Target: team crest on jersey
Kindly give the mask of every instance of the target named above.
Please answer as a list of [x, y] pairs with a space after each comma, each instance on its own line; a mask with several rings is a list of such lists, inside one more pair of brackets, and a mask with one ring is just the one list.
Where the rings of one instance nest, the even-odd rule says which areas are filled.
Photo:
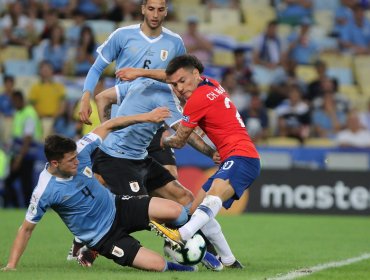
[[161, 50], [161, 52], [160, 57], [162, 61], [166, 61], [168, 57], [169, 52], [166, 50]]
[[123, 257], [124, 255], [124, 251], [120, 248], [116, 246], [114, 246], [111, 253], [113, 254], [111, 255], [114, 255], [118, 257]]
[[90, 178], [92, 178], [93, 174], [91, 169], [90, 168], [86, 166], [83, 172], [83, 174]]
[[130, 187], [133, 192], [138, 192], [140, 189], [139, 183], [136, 181], [131, 181], [133, 182], [129, 182]]

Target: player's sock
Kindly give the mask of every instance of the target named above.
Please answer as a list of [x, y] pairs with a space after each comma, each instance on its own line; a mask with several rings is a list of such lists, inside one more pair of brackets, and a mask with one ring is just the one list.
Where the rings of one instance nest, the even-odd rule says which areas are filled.
[[214, 246], [210, 241], [206, 235], [201, 231], [203, 230], [199, 230], [197, 233], [201, 235], [205, 241], [207, 246], [207, 252], [208, 252], [214, 255], [215, 256], [219, 255], [218, 254]]
[[236, 258], [235, 257], [232, 253], [231, 249], [228, 244], [222, 232], [220, 224], [213, 218], [204, 226], [201, 229], [204, 234], [210, 241], [215, 247], [216, 250], [218, 254], [221, 258], [222, 263], [226, 265], [229, 265], [235, 262]]
[[166, 265], [163, 271], [189, 271], [187, 272], [198, 271], [197, 266], [188, 266], [175, 263], [167, 261], [166, 260]]
[[174, 221], [170, 223], [167, 223], [165, 224], [172, 228], [177, 228], [185, 224], [188, 220], [188, 214], [185, 207], [182, 207], [182, 211], [178, 218]]
[[180, 233], [183, 240], [188, 240], [211, 219], [215, 217], [221, 208], [222, 207], [222, 203], [221, 199], [217, 196], [207, 195], [202, 202], [195, 211], [192, 216], [190, 220], [183, 226], [179, 230]]

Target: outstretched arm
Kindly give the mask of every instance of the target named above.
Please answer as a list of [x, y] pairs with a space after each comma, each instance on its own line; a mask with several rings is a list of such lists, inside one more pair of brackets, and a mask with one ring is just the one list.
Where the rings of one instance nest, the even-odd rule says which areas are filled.
[[117, 96], [115, 87], [111, 87], [111, 88], [105, 90], [97, 95], [96, 94], [95, 100], [97, 105], [99, 118], [101, 123], [102, 122], [109, 120], [109, 116], [106, 116], [106, 108], [112, 106], [112, 104], [118, 103], [117, 102]]
[[153, 69], [133, 68], [122, 68], [116, 71], [116, 77], [122, 79], [120, 80], [130, 81], [135, 79], [139, 77], [145, 77], [153, 79], [164, 82], [166, 82], [166, 77], [165, 70], [163, 69]]
[[103, 139], [107, 136], [108, 133], [114, 130], [122, 129], [123, 128], [137, 123], [148, 122], [158, 123], [163, 121], [170, 116], [170, 110], [166, 107], [159, 107], [146, 113], [128, 116], [122, 116], [110, 119], [106, 121], [92, 131], [94, 133], [98, 135]]
[[6, 266], [2, 270], [6, 271], [7, 270], [15, 270], [17, 265], [27, 246], [29, 240], [36, 225], [25, 220], [24, 221], [20, 228], [19, 229], [15, 239], [12, 246], [8, 262]]

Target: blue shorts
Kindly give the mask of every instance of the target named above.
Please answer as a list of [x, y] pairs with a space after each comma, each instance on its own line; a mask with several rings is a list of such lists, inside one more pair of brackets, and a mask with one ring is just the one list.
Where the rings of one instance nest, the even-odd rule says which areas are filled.
[[210, 177], [202, 187], [206, 193], [210, 189], [214, 179], [219, 178], [225, 180], [229, 179], [230, 183], [233, 188], [235, 192], [234, 196], [223, 203], [223, 207], [227, 209], [231, 207], [232, 203], [240, 198], [245, 190], [249, 187], [260, 174], [260, 160], [257, 158], [252, 158], [240, 156], [232, 156], [223, 161], [218, 170]]

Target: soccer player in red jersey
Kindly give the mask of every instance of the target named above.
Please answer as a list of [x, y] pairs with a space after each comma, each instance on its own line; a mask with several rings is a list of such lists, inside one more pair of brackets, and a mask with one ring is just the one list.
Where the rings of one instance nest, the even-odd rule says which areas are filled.
[[[189, 55], [183, 55], [173, 59], [168, 65], [166, 69], [167, 82], [171, 84], [178, 97], [186, 101], [183, 113], [183, 119], [175, 134], [162, 140], [165, 147], [180, 148], [184, 146], [188, 137], [198, 125], [214, 144], [221, 158], [221, 163], [216, 173], [211, 176], [198, 193], [193, 205], [194, 213], [189, 221], [177, 231], [168, 232], [165, 228], [158, 225], [154, 227], [163, 233], [169, 238], [178, 243], [184, 243], [194, 235], [200, 228], [215, 246], [218, 252], [227, 246], [220, 245], [219, 242], [212, 242], [211, 236], [219, 236], [222, 231], [215, 217], [222, 207], [229, 208], [235, 199], [239, 199], [245, 191], [260, 174], [260, 161], [258, 153], [247, 132], [244, 124], [235, 106], [231, 101], [227, 93], [218, 82], [212, 79], [202, 76], [203, 66], [196, 57]], [[220, 255], [222, 262], [226, 265], [232, 265], [237, 261], [231, 252]]]

